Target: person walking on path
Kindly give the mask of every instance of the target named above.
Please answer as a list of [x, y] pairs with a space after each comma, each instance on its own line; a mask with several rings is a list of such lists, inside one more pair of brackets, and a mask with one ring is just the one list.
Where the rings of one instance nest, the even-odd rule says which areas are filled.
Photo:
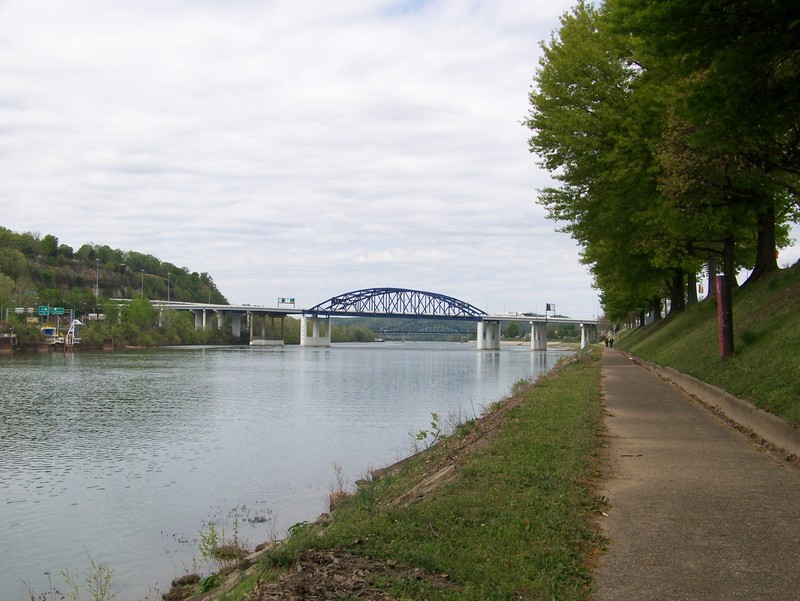
[[756, 447], [741, 433], [676, 388], [616, 350], [604, 347], [601, 362], [609, 448], [606, 479], [599, 493], [608, 498], [607, 516], [601, 523], [608, 541], [606, 552], [599, 558], [594, 580], [594, 601], [657, 600], [799, 600], [800, 592], [800, 469]]

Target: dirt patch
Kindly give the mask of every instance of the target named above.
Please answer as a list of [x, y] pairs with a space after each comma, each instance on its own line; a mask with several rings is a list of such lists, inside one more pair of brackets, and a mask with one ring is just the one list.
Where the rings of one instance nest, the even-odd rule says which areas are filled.
[[275, 601], [359, 599], [389, 601], [393, 598], [374, 583], [379, 580], [384, 583], [391, 580], [399, 581], [424, 580], [433, 586], [454, 587], [446, 575], [431, 575], [418, 568], [402, 565], [390, 560], [384, 561], [370, 559], [341, 550], [309, 551], [304, 552], [289, 571], [276, 582], [259, 581], [255, 588], [245, 597], [245, 601]]

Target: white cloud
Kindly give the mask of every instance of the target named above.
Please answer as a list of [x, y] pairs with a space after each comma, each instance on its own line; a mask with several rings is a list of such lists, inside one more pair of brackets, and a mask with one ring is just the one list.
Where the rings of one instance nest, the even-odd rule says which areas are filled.
[[7, 0], [0, 4], [0, 179], [3, 225], [17, 231], [52, 233], [76, 248], [87, 241], [148, 253], [194, 271], [208, 271], [231, 301], [270, 305], [279, 296], [295, 296], [304, 307], [349, 290], [375, 286], [402, 286], [445, 293], [491, 309], [528, 311], [555, 301], [561, 312], [582, 316], [597, 314], [597, 297], [572, 239], [557, 232], [535, 203], [536, 190], [549, 182], [527, 150], [528, 132], [521, 126], [541, 40], [548, 37], [572, 2], [343, 0], [203, 1], [174, 0], [113, 3], [97, 0]]

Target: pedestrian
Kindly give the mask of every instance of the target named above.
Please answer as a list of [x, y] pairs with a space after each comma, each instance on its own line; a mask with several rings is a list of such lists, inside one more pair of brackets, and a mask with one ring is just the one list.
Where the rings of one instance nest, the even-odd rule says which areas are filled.
[[605, 346], [608, 347], [610, 346], [613, 347], [613, 336], [610, 330], [607, 330], [605, 336]]

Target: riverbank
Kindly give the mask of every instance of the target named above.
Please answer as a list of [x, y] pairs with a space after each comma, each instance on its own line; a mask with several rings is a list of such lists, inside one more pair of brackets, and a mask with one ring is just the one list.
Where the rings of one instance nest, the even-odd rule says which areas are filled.
[[287, 540], [265, 550], [254, 566], [228, 577], [226, 599], [330, 599], [363, 598], [488, 599], [533, 598], [586, 599], [590, 591], [592, 562], [604, 544], [596, 523], [604, 501], [596, 493], [603, 443], [601, 417], [599, 348], [570, 358], [532, 385], [516, 385], [514, 396], [493, 406], [483, 417], [459, 425], [454, 433], [393, 469], [382, 471], [337, 505], [331, 515], [293, 527]]
[[[312, 524], [297, 524], [289, 539], [269, 546], [249, 558], [215, 590], [197, 597], [206, 601], [224, 591], [226, 600], [269, 601], [280, 599], [507, 599], [511, 598], [604, 599], [639, 599], [644, 590], [684, 591], [688, 598], [717, 598], [702, 574], [733, 572], [717, 585], [769, 596], [773, 576], [792, 591], [799, 585], [789, 569], [795, 557], [786, 554], [797, 527], [782, 499], [799, 498], [797, 465], [786, 459], [786, 451], [775, 450], [717, 416], [703, 395], [697, 400], [619, 352], [595, 347], [575, 356], [531, 386], [517, 388], [514, 395], [436, 445], [389, 468], [377, 471], [351, 495], [336, 494], [338, 506]], [[761, 550], [759, 576], [737, 571], [756, 543]], [[725, 549], [724, 567], [707, 550], [708, 540], [720, 536]], [[198, 589], [194, 583], [168, 598], [174, 601]], [[772, 477], [778, 485], [748, 486], [757, 473], [760, 482]], [[726, 496], [710, 514], [705, 498]], [[692, 491], [696, 486], [708, 488], [696, 503]], [[697, 575], [685, 578], [688, 568], [675, 567], [686, 561]], [[718, 461], [724, 438], [724, 451], [736, 459]], [[638, 553], [642, 537], [654, 542]], [[642, 502], [661, 509], [642, 512]], [[684, 460], [690, 463], [676, 471], [673, 463]], [[676, 499], [675, 486], [689, 488]], [[768, 500], [770, 512], [755, 511]], [[677, 559], [673, 550], [679, 547], [687, 552]], [[666, 537], [663, 527], [681, 534]], [[771, 568], [788, 561], [786, 570]], [[761, 526], [751, 527], [756, 513]], [[686, 453], [693, 444], [703, 449]]]

